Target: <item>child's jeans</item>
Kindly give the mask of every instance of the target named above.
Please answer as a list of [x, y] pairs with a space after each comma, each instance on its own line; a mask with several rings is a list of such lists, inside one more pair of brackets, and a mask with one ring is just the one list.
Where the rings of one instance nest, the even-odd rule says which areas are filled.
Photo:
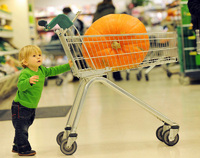
[[12, 106], [12, 122], [15, 129], [15, 132], [14, 143], [17, 147], [18, 148], [18, 152], [23, 152], [32, 150], [30, 144], [28, 140], [28, 129], [33, 122], [35, 117], [35, 109], [28, 108], [21, 105], [20, 103], [16, 102], [13, 101]]

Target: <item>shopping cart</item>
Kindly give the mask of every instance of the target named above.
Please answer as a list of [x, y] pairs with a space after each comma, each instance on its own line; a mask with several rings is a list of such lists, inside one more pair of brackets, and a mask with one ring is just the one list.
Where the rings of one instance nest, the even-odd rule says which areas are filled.
[[[166, 48], [169, 43], [168, 44], [168, 39], [163, 40], [162, 38], [162, 40], [158, 37], [156, 37], [156, 34], [152, 33], [151, 33], [149, 37], [149, 41], [151, 48], [158, 48], [162, 47]], [[172, 74], [179, 74], [179, 72], [173, 72], [173, 73], [169, 70], [169, 66], [170, 67], [177, 64], [178, 63], [168, 63], [166, 64], [162, 64], [162, 69], [166, 71], [168, 77], [170, 78]], [[145, 69], [144, 76], [146, 81], [149, 81], [149, 73], [158, 65], [152, 65], [146, 68]], [[141, 80], [142, 76], [142, 71], [144, 68], [145, 67], [140, 67], [138, 70], [137, 74], [136, 72], [136, 78], [139, 82]], [[126, 70], [126, 80], [129, 80], [130, 79], [130, 75], [131, 69], [127, 69], [129, 70]], [[160, 36], [160, 33], [159, 34]]]
[[[61, 14], [56, 17], [48, 24], [44, 21], [40, 21], [38, 24], [44, 26], [46, 31], [50, 30], [57, 24], [61, 27], [55, 31], [58, 35], [67, 57], [72, 60], [73, 64], [71, 68], [74, 75], [80, 78], [80, 83], [72, 108], [64, 131], [60, 132], [57, 136], [57, 142], [60, 146], [62, 152], [67, 155], [72, 155], [76, 151], [77, 147], [76, 139], [78, 134], [76, 132], [81, 113], [83, 108], [83, 104], [88, 90], [93, 83], [100, 82], [132, 100], [165, 124], [161, 125], [156, 131], [156, 135], [158, 139], [169, 146], [173, 146], [179, 141], [179, 137], [178, 133], [179, 129], [179, 125], [172, 121], [162, 114], [143, 101], [134, 96], [108, 79], [103, 77], [102, 76], [112, 71], [117, 71], [132, 68], [137, 68], [163, 64], [177, 62], [177, 56], [176, 33], [174, 32], [143, 34], [121, 34], [84, 36], [74, 35], [74, 29], [78, 31], [76, 28], [66, 15]], [[169, 44], [164, 46], [156, 47], [152, 47], [150, 46], [148, 50], [134, 51], [132, 47], [128, 49], [121, 56], [113, 53], [108, 54], [103, 51], [98, 52], [102, 48], [106, 49], [115, 42], [117, 41], [122, 44], [132, 45], [129, 43], [134, 43], [134, 47], [140, 44], [141, 40], [148, 40], [143, 36], [147, 37], [152, 35], [156, 35], [157, 40], [167, 40]], [[134, 64], [125, 58], [134, 57]], [[135, 56], [139, 57], [136, 61]], [[95, 48], [97, 51], [92, 52]], [[111, 52], [112, 49], [108, 48]]]

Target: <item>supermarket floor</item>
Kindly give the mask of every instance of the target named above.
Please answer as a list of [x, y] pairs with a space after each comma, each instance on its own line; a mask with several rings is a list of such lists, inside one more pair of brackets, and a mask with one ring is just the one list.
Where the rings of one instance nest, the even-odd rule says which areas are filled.
[[[63, 130], [67, 121], [67, 117], [38, 118], [30, 128], [29, 138], [33, 149], [37, 151], [36, 158], [62, 158], [60, 157], [78, 158], [131, 158], [196, 158], [200, 157], [200, 90], [200, 84], [196, 83], [185, 86], [180, 84], [178, 80], [179, 75], [173, 75], [169, 79], [164, 71], [161, 67], [157, 67], [150, 72], [149, 77], [149, 82], [145, 81], [144, 77], [139, 81], [136, 80], [136, 70], [131, 72], [129, 81], [124, 80], [116, 83], [118, 85], [152, 106], [170, 119], [176, 122], [180, 125], [180, 129], [179, 133], [180, 139], [176, 146], [170, 147], [161, 142], [157, 139], [155, 134], [156, 130], [163, 123], [144, 110], [134, 102], [110, 89], [100, 83], [95, 83], [89, 90], [85, 101], [83, 110], [77, 131], [78, 135], [77, 143], [78, 145], [77, 151], [71, 156], [67, 156], [62, 153], [56, 142], [56, 135]], [[39, 107], [51, 107], [68, 105], [72, 105], [77, 89], [78, 83], [67, 82], [65, 79], [61, 86], [56, 86], [55, 80], [49, 80], [48, 86], [44, 88]], [[11, 152], [11, 148], [14, 134], [14, 130], [11, 121], [0, 121], [0, 158], [15, 158], [20, 156]], [[14, 95], [13, 95], [0, 103], [0, 109], [9, 109]], [[125, 78], [125, 71], [122, 76]]]

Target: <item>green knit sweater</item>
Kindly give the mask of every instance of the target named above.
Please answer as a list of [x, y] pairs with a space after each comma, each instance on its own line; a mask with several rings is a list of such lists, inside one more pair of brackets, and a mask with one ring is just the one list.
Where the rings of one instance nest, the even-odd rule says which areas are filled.
[[[69, 64], [63, 64], [65, 65], [61, 65], [53, 67], [47, 68], [43, 66], [41, 66], [39, 67], [37, 72], [30, 70], [32, 69], [27, 68], [23, 69], [19, 77], [17, 86], [18, 88], [16, 96], [14, 100], [15, 102], [19, 102], [22, 105], [29, 108], [37, 108], [37, 106], [41, 97], [42, 92], [44, 84], [45, 78], [46, 77], [51, 76], [55, 76], [59, 74], [63, 73], [70, 70], [70, 68]], [[29, 81], [30, 77], [35, 76], [35, 75], [39, 76], [39, 78], [38, 82], [35, 83], [37, 84], [30, 84]]]

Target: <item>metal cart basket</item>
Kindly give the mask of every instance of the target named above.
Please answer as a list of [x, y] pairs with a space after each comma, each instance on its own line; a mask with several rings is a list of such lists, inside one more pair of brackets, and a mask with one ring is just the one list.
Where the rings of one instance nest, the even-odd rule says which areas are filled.
[[[177, 62], [177, 37], [175, 32], [143, 34], [123, 34], [101, 35], [86, 36], [74, 35], [74, 30], [78, 31], [68, 17], [61, 13], [48, 24], [44, 21], [40, 21], [38, 25], [44, 26], [47, 31], [53, 28], [57, 24], [61, 27], [55, 31], [58, 35], [67, 57], [72, 60], [73, 66], [71, 67], [73, 74], [81, 79], [79, 87], [64, 131], [59, 133], [57, 136], [57, 142], [60, 146], [62, 152], [67, 155], [71, 155], [76, 151], [77, 147], [76, 138], [77, 140], [77, 134], [76, 132], [78, 124], [87, 92], [91, 85], [96, 82], [100, 82], [107, 86], [131, 99], [144, 109], [163, 122], [163, 125], [158, 128], [156, 132], [157, 138], [169, 146], [173, 146], [179, 141], [179, 137], [178, 133], [179, 129], [179, 125], [169, 119], [146, 103], [134, 96], [108, 79], [101, 76], [112, 71], [117, 71], [149, 66], [174, 62]], [[149, 39], [145, 37], [148, 37], [153, 35], [159, 40], [166, 41], [163, 45], [155, 46], [148, 45]], [[137, 49], [141, 43], [149, 49]], [[117, 49], [109, 46], [114, 44], [114, 42]], [[127, 45], [126, 50], [122, 45]], [[118, 52], [123, 51], [122, 54]]]

